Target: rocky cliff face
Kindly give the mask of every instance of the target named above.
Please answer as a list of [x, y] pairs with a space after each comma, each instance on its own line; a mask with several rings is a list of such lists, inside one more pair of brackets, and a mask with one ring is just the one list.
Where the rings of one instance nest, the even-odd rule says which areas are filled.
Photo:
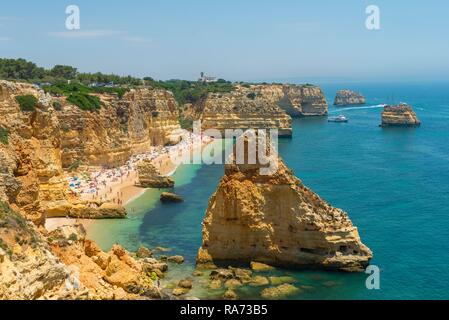
[[328, 111], [328, 107], [323, 93], [320, 88], [314, 86], [282, 85], [253, 85], [249, 86], [237, 86], [235, 91], [228, 93], [210, 93], [207, 98], [194, 105], [186, 105], [184, 115], [189, 118], [197, 120], [201, 118], [203, 128], [213, 128], [221, 130], [228, 129], [245, 129], [274, 128], [279, 129], [280, 134], [284, 136], [290, 136], [292, 132], [291, 129], [291, 117], [306, 116], [315, 116], [326, 115]]
[[290, 115], [294, 117], [319, 116], [323, 116], [328, 114], [328, 105], [323, 92], [319, 87], [308, 85], [285, 85], [283, 88], [283, 95], [282, 99], [278, 101], [278, 105], [286, 111]]
[[[43, 207], [50, 202], [66, 199], [66, 188], [62, 168], [60, 142], [60, 124], [56, 115], [50, 106], [50, 97], [26, 84], [18, 84], [1, 81], [0, 86], [1, 90], [0, 101], [0, 125], [8, 131], [8, 144], [0, 144], [0, 167], [3, 178], [0, 184], [0, 199], [15, 205], [26, 213], [29, 219], [37, 224], [43, 223]], [[34, 112], [22, 112], [15, 98], [17, 95], [33, 95], [39, 99], [39, 104]]]
[[215, 194], [211, 197], [203, 224], [203, 242], [198, 254], [197, 262], [199, 266], [228, 265], [246, 263], [257, 261], [274, 265], [301, 268], [318, 268], [351, 271], [360, 271], [366, 267], [372, 256], [371, 251], [361, 242], [358, 232], [345, 212], [330, 205], [309, 189], [305, 187], [279, 159], [277, 172], [272, 175], [260, 175], [258, 165], [226, 165], [225, 175], [221, 180]]
[[395, 126], [420, 126], [421, 123], [416, 114], [411, 107], [405, 104], [401, 104], [396, 106], [385, 106], [382, 115], [382, 122], [381, 127]]
[[[114, 96], [102, 95], [103, 106], [99, 112], [84, 111], [72, 105], [67, 104], [63, 98], [59, 98], [62, 108], [58, 111], [53, 108], [54, 99], [30, 84], [14, 83], [0, 80], [0, 127], [7, 132], [7, 141], [0, 142], [0, 200], [5, 201], [24, 214], [36, 224], [43, 225], [45, 216], [102, 217], [124, 217], [124, 211], [109, 205], [80, 203], [69, 194], [63, 169], [76, 164], [113, 166], [124, 163], [131, 155], [145, 151], [152, 145], [176, 143], [181, 137], [177, 133], [179, 126], [175, 99], [169, 92], [162, 90], [142, 89], [130, 91], [121, 100]], [[34, 95], [39, 101], [35, 111], [23, 112], [15, 98], [20, 95]]]
[[164, 90], [139, 89], [130, 91], [121, 99], [112, 96], [102, 95], [103, 106], [99, 112], [85, 112], [75, 106], [71, 106], [62, 101], [63, 107], [61, 111], [56, 112], [58, 118], [62, 125], [61, 136], [63, 166], [68, 167], [77, 162], [92, 165], [105, 165], [112, 166], [124, 164], [133, 154], [145, 152], [153, 145], [175, 144], [180, 141], [177, 105], [172, 94]]
[[201, 123], [203, 129], [217, 129], [221, 131], [228, 129], [240, 129], [244, 130], [251, 129], [278, 129], [280, 136], [292, 136], [291, 121], [291, 117], [289, 116], [275, 104], [261, 98], [248, 96], [249, 93], [237, 91], [223, 94], [215, 93], [209, 94], [208, 98], [203, 101]]
[[145, 188], [170, 188], [174, 187], [175, 182], [172, 178], [161, 175], [158, 169], [154, 166], [150, 160], [142, 160], [137, 167], [139, 178], [139, 186]]
[[350, 90], [342, 90], [338, 91], [335, 98], [334, 105], [341, 106], [357, 105], [361, 105], [366, 103], [366, 100], [364, 96], [360, 94]]
[[41, 234], [35, 226], [0, 202], [0, 300], [70, 299], [97, 300], [150, 299], [160, 299], [168, 297], [153, 284], [152, 275], [155, 271], [162, 275], [167, 269], [167, 265], [152, 258], [139, 259], [133, 257], [121, 247], [117, 245], [108, 253], [102, 251], [97, 244], [85, 238], [85, 229], [81, 226], [66, 226], [58, 229], [49, 234]]
[[7, 206], [0, 202], [0, 300], [14, 299], [27, 300], [45, 298], [49, 298], [54, 295], [74, 299], [79, 297], [79, 292], [75, 291], [71, 292], [65, 291], [65, 281], [70, 276], [70, 272], [51, 251], [43, 236], [36, 230], [34, 225], [26, 220], [20, 215], [10, 210]]

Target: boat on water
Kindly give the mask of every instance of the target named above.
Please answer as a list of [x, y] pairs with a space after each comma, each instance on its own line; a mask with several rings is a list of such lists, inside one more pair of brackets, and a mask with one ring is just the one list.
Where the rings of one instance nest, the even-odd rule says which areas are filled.
[[348, 119], [343, 115], [338, 115], [340, 116], [332, 117], [328, 118], [328, 122], [348, 122]]

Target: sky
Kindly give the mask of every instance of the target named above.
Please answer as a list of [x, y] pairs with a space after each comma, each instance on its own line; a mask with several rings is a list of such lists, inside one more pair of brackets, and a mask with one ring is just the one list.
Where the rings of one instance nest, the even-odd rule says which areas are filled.
[[[47, 68], [57, 64], [73, 65], [83, 72], [102, 72], [143, 77], [150, 76], [156, 79], [197, 79], [201, 71], [217, 77], [235, 81], [270, 81], [296, 79], [308, 82], [327, 80], [363, 81], [370, 80], [449, 80], [449, 0], [412, 1], [398, 0], [347, 0], [343, 1], [327, 0], [228, 0], [224, 1], [200, 0], [47, 0], [34, 1], [16, 0], [3, 3], [0, 10], [0, 57], [27, 59]], [[80, 9], [80, 31], [70, 31], [65, 28], [68, 5], [77, 5]], [[380, 30], [368, 30], [364, 24], [368, 16], [365, 11], [368, 5], [377, 5], [380, 10]]]

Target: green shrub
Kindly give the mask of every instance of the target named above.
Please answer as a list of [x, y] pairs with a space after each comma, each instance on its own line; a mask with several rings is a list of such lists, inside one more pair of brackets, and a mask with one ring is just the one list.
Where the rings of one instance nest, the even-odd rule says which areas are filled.
[[34, 111], [38, 103], [38, 102], [37, 98], [32, 95], [21, 95], [23, 96], [18, 96], [17, 95], [16, 100], [19, 104], [22, 111]]
[[252, 92], [248, 94], [247, 93], [247, 98], [252, 99], [250, 100], [254, 100], [256, 97], [256, 93]]
[[3, 145], [8, 145], [9, 141], [9, 131], [6, 129], [0, 126], [0, 143], [5, 144]]
[[53, 108], [58, 111], [61, 111], [62, 109], [62, 104], [58, 101], [54, 101], [52, 104]]
[[69, 95], [67, 99], [67, 101], [79, 107], [80, 109], [88, 111], [92, 111], [99, 110], [101, 107], [101, 101], [98, 97], [83, 93], [74, 93]]
[[193, 128], [193, 120], [187, 118], [181, 117], [180, 116], [179, 121], [180, 125], [182, 129], [189, 130]]

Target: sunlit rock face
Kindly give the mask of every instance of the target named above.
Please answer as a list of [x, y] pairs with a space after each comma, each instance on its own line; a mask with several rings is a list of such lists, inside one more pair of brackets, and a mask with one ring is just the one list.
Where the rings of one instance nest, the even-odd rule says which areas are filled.
[[[153, 145], [162, 145], [178, 143], [180, 136], [177, 106], [172, 94], [164, 90], [155, 90], [148, 88], [132, 90], [121, 99], [114, 95], [99, 95], [103, 106], [98, 112], [84, 111], [70, 104], [63, 98], [52, 97], [30, 84], [0, 81], [0, 127], [7, 132], [7, 142], [0, 142], [0, 200], [8, 203], [38, 225], [42, 225], [47, 214], [54, 216], [83, 216], [104, 218], [111, 213], [111, 217], [124, 217], [125, 213], [119, 208], [114, 209], [97, 204], [98, 210], [87, 210], [92, 206], [77, 202], [69, 192], [63, 169], [76, 165], [118, 166], [125, 163], [132, 155], [146, 151]], [[15, 97], [29, 94], [37, 98], [38, 103], [34, 111], [22, 111]], [[60, 110], [54, 110], [53, 104], [56, 100], [61, 104]]]
[[339, 90], [336, 95], [334, 102], [334, 105], [339, 106], [341, 106], [362, 105], [366, 103], [366, 100], [364, 96], [356, 92], [349, 90]]
[[99, 112], [85, 112], [74, 106], [65, 106], [63, 111], [58, 112], [58, 117], [63, 125], [62, 132], [63, 164], [66, 168], [78, 161], [92, 165], [106, 165], [113, 166], [125, 163], [131, 155], [148, 151], [151, 146], [174, 144], [180, 141], [177, 104], [172, 94], [166, 90], [138, 89], [129, 92], [121, 99], [108, 95], [100, 95], [104, 105]]
[[206, 267], [248, 264], [252, 261], [257, 261], [276, 266], [299, 268], [310, 268], [352, 271], [361, 271], [367, 266], [372, 256], [371, 251], [361, 242], [358, 231], [344, 211], [333, 207], [304, 185], [285, 165], [281, 159], [276, 157], [278, 170], [270, 175], [261, 175], [259, 165], [237, 164], [233, 163], [225, 166], [225, 173], [209, 203], [203, 223], [203, 241], [197, 257], [197, 265]]

